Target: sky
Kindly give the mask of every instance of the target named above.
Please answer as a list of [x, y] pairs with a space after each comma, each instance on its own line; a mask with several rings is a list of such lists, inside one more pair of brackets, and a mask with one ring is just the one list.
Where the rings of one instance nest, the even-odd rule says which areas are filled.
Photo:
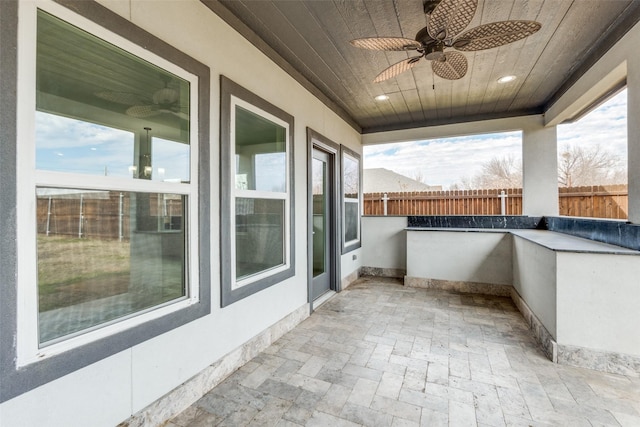
[[[409, 177], [416, 177], [419, 173], [428, 185], [441, 185], [444, 190], [466, 178], [471, 178], [479, 173], [483, 164], [495, 157], [501, 158], [510, 157], [521, 164], [521, 132], [498, 133], [370, 146], [363, 147], [363, 168], [386, 168]], [[130, 168], [133, 163], [133, 133], [40, 112], [36, 116], [36, 164], [38, 169], [115, 176], [132, 176]], [[616, 154], [626, 163], [626, 89], [575, 123], [558, 126], [558, 149], [563, 150], [569, 145], [579, 144], [586, 147], [598, 144]], [[157, 139], [153, 143], [153, 180], [188, 180], [189, 150], [188, 145]], [[282, 170], [282, 158], [263, 160], [265, 171], [271, 170], [270, 165]], [[284, 180], [276, 174], [266, 173], [263, 178], [272, 177], [280, 183]], [[269, 184], [267, 191], [275, 185]]]
[[[419, 172], [424, 178], [424, 182], [430, 185], [440, 185], [445, 189], [465, 178], [470, 178], [479, 173], [483, 164], [495, 157], [501, 158], [510, 156], [521, 164], [521, 131], [504, 133], [479, 135], [367, 146], [363, 148], [363, 168], [385, 168], [406, 176], [415, 177]], [[566, 146], [579, 144], [585, 147], [598, 145], [613, 151], [626, 163], [627, 150], [626, 107], [626, 89], [573, 124], [558, 125], [558, 150], [564, 150]]]
[[[107, 176], [131, 177], [133, 173], [132, 169], [134, 162], [134, 133], [91, 123], [42, 112], [36, 112], [36, 169]], [[189, 181], [189, 145], [157, 138], [152, 135], [152, 180]]]

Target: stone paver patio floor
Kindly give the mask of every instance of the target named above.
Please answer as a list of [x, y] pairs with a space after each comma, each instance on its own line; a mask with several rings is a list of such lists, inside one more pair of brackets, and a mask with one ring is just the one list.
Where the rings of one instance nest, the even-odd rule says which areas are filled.
[[396, 280], [364, 277], [317, 309], [311, 316], [167, 424], [171, 427], [222, 426], [439, 426], [640, 426], [640, 378], [617, 375], [550, 363], [540, 351], [520, 314], [510, 299], [404, 287]]

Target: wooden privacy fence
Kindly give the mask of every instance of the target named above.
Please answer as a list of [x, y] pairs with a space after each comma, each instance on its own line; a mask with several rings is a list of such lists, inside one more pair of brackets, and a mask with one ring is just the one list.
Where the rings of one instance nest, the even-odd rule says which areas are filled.
[[572, 216], [617, 219], [628, 219], [628, 185], [610, 185], [608, 186], [592, 186], [559, 188], [559, 210], [561, 215]]
[[[517, 189], [463, 190], [420, 192], [373, 193], [364, 194], [364, 215], [522, 215], [522, 189]], [[627, 185], [613, 185], [611, 186], [593, 186], [566, 188], [559, 188], [559, 215], [618, 219], [627, 219], [628, 199]]]
[[[132, 218], [138, 217], [138, 229], [142, 229], [142, 222], [149, 223], [154, 231], [179, 230], [182, 226], [183, 208], [180, 196], [157, 194], [139, 194], [134, 205], [130, 193], [111, 191], [97, 192], [73, 192], [58, 194], [45, 194], [37, 196], [37, 234], [48, 236], [65, 236], [77, 238], [90, 238], [113, 239], [129, 241]], [[149, 227], [143, 229], [149, 231]]]
[[38, 197], [37, 202], [37, 225], [38, 233], [42, 235], [50, 235], [76, 237], [95, 237], [113, 239], [128, 239], [130, 222], [128, 213], [130, 204], [129, 197], [124, 197], [120, 192], [104, 192], [95, 194], [89, 193], [87, 198], [84, 194], [75, 194], [59, 196], [54, 195]]

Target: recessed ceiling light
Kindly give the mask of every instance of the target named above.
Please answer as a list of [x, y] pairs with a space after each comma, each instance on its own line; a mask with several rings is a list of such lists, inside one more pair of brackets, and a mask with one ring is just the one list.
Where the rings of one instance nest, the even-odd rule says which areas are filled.
[[499, 84], [500, 83], [507, 83], [512, 81], [516, 79], [516, 76], [512, 75], [508, 75], [502, 77], [497, 80]]
[[389, 97], [390, 96], [382, 94], [384, 95], [379, 95], [375, 97], [375, 100], [378, 101], [384, 101], [389, 99]]

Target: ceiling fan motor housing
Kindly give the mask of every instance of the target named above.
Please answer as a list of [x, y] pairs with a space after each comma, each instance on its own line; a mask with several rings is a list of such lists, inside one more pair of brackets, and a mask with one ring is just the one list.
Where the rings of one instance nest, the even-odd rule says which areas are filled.
[[424, 55], [425, 59], [432, 61], [435, 60], [439, 60], [443, 58], [444, 54], [443, 50], [444, 50], [444, 42], [435, 42], [425, 47], [425, 51]]
[[443, 50], [445, 46], [444, 42], [433, 39], [428, 33], [426, 26], [417, 33], [415, 37], [416, 41], [422, 44], [422, 48], [418, 50], [423, 52], [424, 56], [427, 60], [438, 60], [442, 58], [444, 54]]
[[178, 100], [179, 96], [178, 92], [174, 89], [166, 87], [155, 92], [152, 97], [154, 103], [161, 105], [173, 104]]
[[440, 0], [425, 0], [423, 5], [423, 9], [425, 14], [430, 14], [440, 2]]
[[427, 27], [423, 27], [417, 34], [416, 33], [415, 40], [425, 46], [434, 42], [435, 40], [430, 36], [428, 32]]

